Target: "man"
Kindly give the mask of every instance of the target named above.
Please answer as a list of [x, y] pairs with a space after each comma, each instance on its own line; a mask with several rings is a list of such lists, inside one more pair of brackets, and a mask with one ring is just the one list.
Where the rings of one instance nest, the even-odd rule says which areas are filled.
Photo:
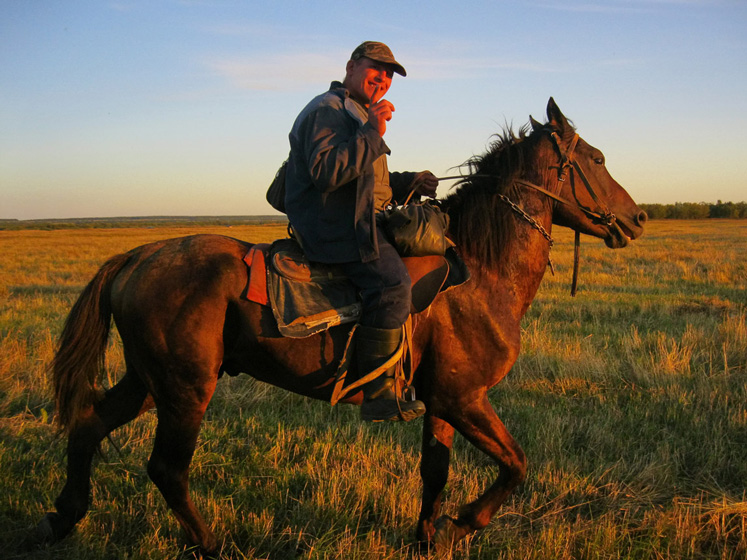
[[[356, 332], [355, 350], [359, 373], [363, 376], [384, 364], [398, 349], [403, 325], [409, 315], [411, 295], [411, 281], [401, 258], [376, 225], [376, 214], [393, 201], [403, 201], [410, 190], [434, 198], [438, 181], [429, 171], [418, 173], [389, 173], [386, 158], [390, 151], [383, 138], [395, 108], [384, 96], [390, 88], [394, 73], [406, 76], [405, 68], [396, 61], [390, 49], [382, 43], [366, 41], [354, 50], [347, 64], [344, 82], [333, 82], [328, 92], [316, 97], [299, 114], [289, 135], [291, 150], [287, 169], [285, 206], [290, 223], [310, 261], [339, 264], [359, 290], [362, 300], [362, 313]], [[404, 401], [395, 393], [394, 366], [363, 387], [364, 401], [361, 407], [361, 419], [372, 421], [393, 420], [410, 420], [424, 414], [426, 406], [420, 401]]]

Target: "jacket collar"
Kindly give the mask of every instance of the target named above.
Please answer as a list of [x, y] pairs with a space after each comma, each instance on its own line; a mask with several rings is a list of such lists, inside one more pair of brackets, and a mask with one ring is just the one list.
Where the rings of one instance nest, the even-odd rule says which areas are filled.
[[363, 106], [351, 97], [347, 88], [340, 81], [332, 81], [329, 91], [334, 94], [339, 96], [343, 100], [343, 104], [348, 114], [361, 126], [368, 122], [368, 112]]

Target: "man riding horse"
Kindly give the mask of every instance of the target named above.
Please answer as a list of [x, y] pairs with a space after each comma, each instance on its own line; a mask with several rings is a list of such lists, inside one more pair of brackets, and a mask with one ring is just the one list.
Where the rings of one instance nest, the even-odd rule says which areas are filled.
[[[405, 68], [396, 61], [390, 49], [384, 43], [365, 41], [354, 50], [347, 64], [344, 82], [332, 82], [330, 89], [312, 100], [299, 114], [289, 135], [291, 149], [286, 174], [285, 208], [293, 230], [309, 261], [338, 264], [360, 292], [362, 311], [355, 335], [358, 370], [361, 376], [382, 366], [397, 350], [401, 341], [402, 327], [410, 314], [411, 280], [399, 254], [377, 227], [376, 214], [395, 201], [403, 201], [411, 191], [434, 198], [439, 180], [429, 171], [389, 173], [386, 156], [391, 152], [383, 139], [387, 125], [395, 109], [390, 101], [382, 99], [391, 86], [394, 72], [406, 77]], [[396, 392], [393, 366], [363, 387], [364, 401], [361, 407], [361, 419], [369, 421], [410, 420], [425, 414], [425, 405], [419, 400], [404, 400]]]

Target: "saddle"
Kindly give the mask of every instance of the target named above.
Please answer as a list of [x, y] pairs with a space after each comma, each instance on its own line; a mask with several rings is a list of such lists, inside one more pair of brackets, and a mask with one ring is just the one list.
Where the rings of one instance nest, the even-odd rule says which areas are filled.
[[[271, 308], [281, 334], [286, 337], [299, 338], [307, 337], [336, 325], [357, 321], [361, 313], [361, 304], [355, 287], [336, 265], [309, 262], [297, 241], [291, 237], [268, 244], [254, 244], [243, 259], [250, 269], [248, 285], [245, 294], [247, 299]], [[464, 283], [469, 279], [469, 273], [465, 265], [454, 249], [450, 247], [445, 256], [403, 257], [412, 282], [412, 296], [411, 313], [419, 313], [427, 309], [440, 292]]]

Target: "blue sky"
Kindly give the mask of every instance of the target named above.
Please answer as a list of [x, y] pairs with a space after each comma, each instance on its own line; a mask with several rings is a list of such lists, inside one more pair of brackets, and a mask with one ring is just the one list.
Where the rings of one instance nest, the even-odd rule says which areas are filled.
[[107, 216], [272, 214], [263, 194], [288, 150], [287, 134], [298, 111], [333, 80], [342, 79], [349, 54], [363, 39], [385, 41], [408, 70], [408, 78], [396, 77], [387, 98], [397, 107], [385, 137], [392, 151], [389, 168], [396, 170], [430, 169], [438, 175], [454, 174], [453, 167], [484, 151], [492, 136], [507, 123], [518, 129], [532, 116], [541, 120], [550, 95], [576, 125], [581, 136], [605, 152], [611, 174], [640, 202], [747, 200], [747, 0], [595, 0], [363, 2], [327, 0], [249, 2], [212, 0], [86, 1], [0, 0], [0, 218], [26, 219]]

